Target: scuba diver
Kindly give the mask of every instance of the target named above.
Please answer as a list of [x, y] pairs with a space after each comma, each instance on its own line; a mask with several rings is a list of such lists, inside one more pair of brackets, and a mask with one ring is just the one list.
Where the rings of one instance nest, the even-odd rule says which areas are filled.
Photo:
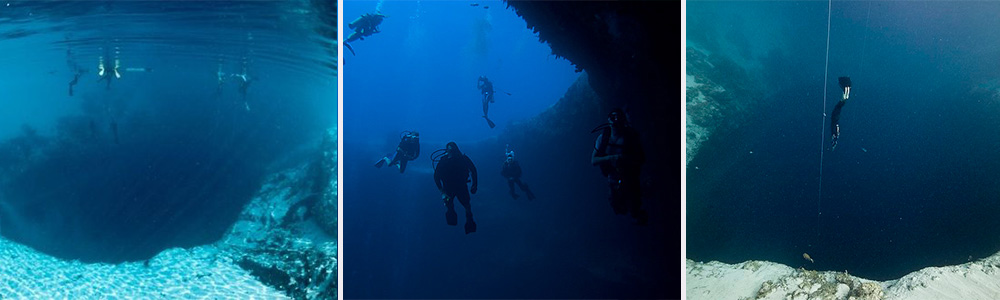
[[347, 43], [359, 40], [364, 40], [364, 38], [380, 32], [378, 27], [387, 16], [377, 12], [375, 14], [367, 13], [359, 17], [350, 23], [348, 25], [350, 29], [355, 30], [345, 39], [344, 43], [345, 47], [352, 52], [352, 55], [356, 55], [352, 47]]
[[399, 168], [399, 172], [402, 173], [405, 171], [408, 161], [415, 160], [419, 155], [419, 133], [415, 131], [403, 131], [401, 135], [400, 141], [394, 153], [395, 154], [387, 155], [378, 161], [374, 166], [380, 169], [383, 165], [387, 164], [391, 166], [395, 165]]
[[480, 90], [483, 96], [482, 100], [483, 110], [484, 113], [483, 118], [487, 121], [489, 128], [495, 128], [495, 123], [488, 118], [488, 113], [489, 103], [494, 103], [494, 98], [495, 92], [493, 87], [493, 83], [485, 76], [481, 76], [478, 78], [477, 85], [478, 89]]
[[522, 183], [520, 178], [523, 173], [518, 161], [514, 159], [514, 151], [509, 149], [509, 144], [507, 149], [505, 150], [506, 158], [502, 168], [501, 175], [508, 180], [507, 181], [509, 188], [509, 192], [513, 199], [518, 199], [520, 196], [515, 191], [514, 187], [515, 183], [525, 192], [529, 200], [534, 200], [535, 196], [534, 195], [526, 184]]
[[[478, 226], [474, 222], [469, 193], [474, 194], [478, 191], [478, 178], [477, 171], [472, 161], [460, 151], [455, 142], [448, 142], [445, 149], [436, 150], [432, 155], [432, 165], [434, 169], [434, 181], [441, 193], [444, 203], [447, 208], [446, 215], [446, 221], [448, 225], [457, 225], [457, 214], [454, 207], [454, 199], [456, 199], [465, 207], [466, 215], [465, 234], [476, 232]], [[471, 189], [467, 189], [466, 184], [471, 181]]]
[[647, 212], [642, 209], [640, 176], [641, 166], [645, 160], [645, 155], [639, 139], [639, 132], [628, 124], [627, 116], [622, 109], [614, 109], [608, 116], [608, 123], [597, 127], [592, 132], [603, 131], [598, 138], [592, 157], [592, 165], [599, 166], [603, 175], [608, 178], [611, 192], [609, 199], [615, 213], [620, 214], [631, 213], [632, 217], [636, 219], [640, 225], [646, 225], [648, 218]]
[[839, 122], [840, 113], [842, 108], [848, 99], [849, 97], [851, 85], [851, 81], [849, 77], [838, 77], [839, 84], [843, 91], [842, 99], [837, 103], [831, 115], [831, 126], [832, 136], [831, 138], [832, 142], [830, 150], [834, 151], [837, 145], [839, 138], [840, 133]]

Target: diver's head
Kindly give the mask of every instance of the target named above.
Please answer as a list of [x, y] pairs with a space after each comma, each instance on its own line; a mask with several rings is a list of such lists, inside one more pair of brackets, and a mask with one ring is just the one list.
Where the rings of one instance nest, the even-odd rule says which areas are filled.
[[451, 156], [461, 155], [461, 153], [456, 143], [452, 141], [452, 142], [447, 143], [446, 148], [446, 155], [450, 157]]
[[623, 110], [619, 108], [613, 110], [608, 114], [608, 118], [609, 124], [613, 127], [623, 127], [627, 124], [627, 119], [625, 114]]
[[514, 158], [514, 151], [510, 151], [506, 152], [506, 162], [512, 162]]

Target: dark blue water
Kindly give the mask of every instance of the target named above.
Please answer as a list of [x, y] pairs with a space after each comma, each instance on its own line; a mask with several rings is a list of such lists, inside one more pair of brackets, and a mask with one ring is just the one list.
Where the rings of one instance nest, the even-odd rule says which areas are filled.
[[[745, 113], [748, 121], [736, 130], [722, 131], [709, 139], [687, 169], [687, 258], [731, 262], [758, 259], [823, 270], [848, 270], [851, 274], [885, 281], [928, 266], [963, 263], [1000, 251], [1000, 239], [990, 232], [1000, 224], [995, 216], [1000, 210], [996, 197], [1000, 189], [995, 173], [1000, 164], [995, 155], [999, 143], [996, 99], [979, 87], [1000, 75], [997, 70], [997, 20], [1000, 4], [976, 2], [833, 2], [830, 36], [829, 78], [824, 79], [828, 2], [689, 2], [688, 7], [688, 42], [734, 61], [758, 63], [751, 76], [761, 77], [768, 96]], [[821, 173], [820, 149], [829, 147], [829, 121], [821, 113], [830, 113], [841, 94], [836, 77], [851, 76], [854, 84], [840, 119], [841, 137], [836, 151], [824, 150]], [[816, 261], [814, 265], [801, 259], [801, 253], [809, 253]]]
[[[43, 2], [6, 2], [0, 9], [0, 49], [4, 49], [0, 79], [4, 107], [0, 111], [0, 233], [5, 237], [63, 259], [108, 262], [148, 259], [166, 248], [194, 246], [214, 242], [230, 226], [267, 174], [290, 166], [279, 163], [292, 160], [304, 149], [315, 149], [324, 131], [336, 123], [336, 77], [334, 52], [333, 9], [308, 2], [145, 2], [119, 1]], [[99, 82], [98, 65], [103, 60], [111, 73], [114, 59], [120, 62], [120, 78]], [[246, 74], [252, 80], [243, 95], [235, 74]], [[70, 96], [70, 83], [77, 73], [81, 73]]]
[[[379, 9], [388, 16], [380, 27], [382, 32], [351, 44], [357, 56], [345, 51], [344, 84], [344, 258], [344, 295], [348, 298], [666, 298], [662, 280], [667, 264], [662, 241], [651, 239], [664, 233], [637, 225], [628, 217], [614, 215], [606, 200], [608, 188], [598, 169], [588, 164], [595, 137], [588, 132], [595, 125], [586, 120], [577, 134], [546, 141], [520, 141], [502, 133], [519, 128], [513, 124], [528, 121], [558, 101], [579, 75], [568, 61], [556, 58], [510, 9], [499, 1], [469, 2], [403, 2], [345, 1], [344, 22]], [[472, 159], [479, 171], [479, 190], [471, 201], [479, 231], [466, 235], [461, 226], [447, 226], [440, 196], [433, 181], [429, 154], [453, 140]], [[421, 157], [410, 163], [403, 175], [394, 168], [374, 168], [375, 161], [395, 148], [404, 129], [421, 132]], [[508, 196], [506, 182], [500, 175], [505, 145], [510, 139], [524, 170], [523, 179], [539, 198], [529, 202], [523, 194], [517, 201]], [[482, 74], [491, 79], [500, 93], [488, 111], [498, 128], [490, 129], [484, 120], [476, 78]], [[460, 224], [464, 223], [463, 208], [456, 204]], [[564, 140], [572, 146], [551, 146]], [[660, 217], [657, 228], [665, 228]]]

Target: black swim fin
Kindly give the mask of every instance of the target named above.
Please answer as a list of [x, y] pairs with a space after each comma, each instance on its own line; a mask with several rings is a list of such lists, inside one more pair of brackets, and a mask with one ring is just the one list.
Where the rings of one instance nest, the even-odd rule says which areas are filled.
[[349, 44], [345, 42], [344, 45], [352, 54], [352, 55], [356, 56], [355, 52], [350, 44]]
[[455, 226], [457, 225], [457, 213], [453, 210], [451, 210], [446, 212], [446, 221], [448, 225]]
[[385, 159], [383, 158], [384, 159], [380, 159], [375, 165], [376, 168], [381, 168], [385, 163]]
[[476, 232], [477, 228], [477, 224], [471, 219], [469, 219], [465, 225], [465, 233], [467, 234], [471, 233]]
[[488, 118], [489, 117], [483, 116], [484, 120], [485, 118], [488, 123], [488, 125], [491, 129], [494, 128], [495, 128], [495, 123]]

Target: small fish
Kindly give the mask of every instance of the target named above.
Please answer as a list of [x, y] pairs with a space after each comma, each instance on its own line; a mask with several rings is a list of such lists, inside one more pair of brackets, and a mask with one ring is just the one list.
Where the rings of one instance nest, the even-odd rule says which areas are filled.
[[863, 152], [868, 152], [868, 150], [862, 147], [861, 150], [862, 148]]
[[808, 253], [803, 253], [802, 255], [804, 259], [808, 260], [812, 263], [814, 263], [814, 261], [810, 256]]
[[485, 6], [482, 8], [487, 9], [489, 8], [489, 6]]
[[469, 5], [473, 7], [479, 6], [479, 4], [477, 3], [473, 3]]

